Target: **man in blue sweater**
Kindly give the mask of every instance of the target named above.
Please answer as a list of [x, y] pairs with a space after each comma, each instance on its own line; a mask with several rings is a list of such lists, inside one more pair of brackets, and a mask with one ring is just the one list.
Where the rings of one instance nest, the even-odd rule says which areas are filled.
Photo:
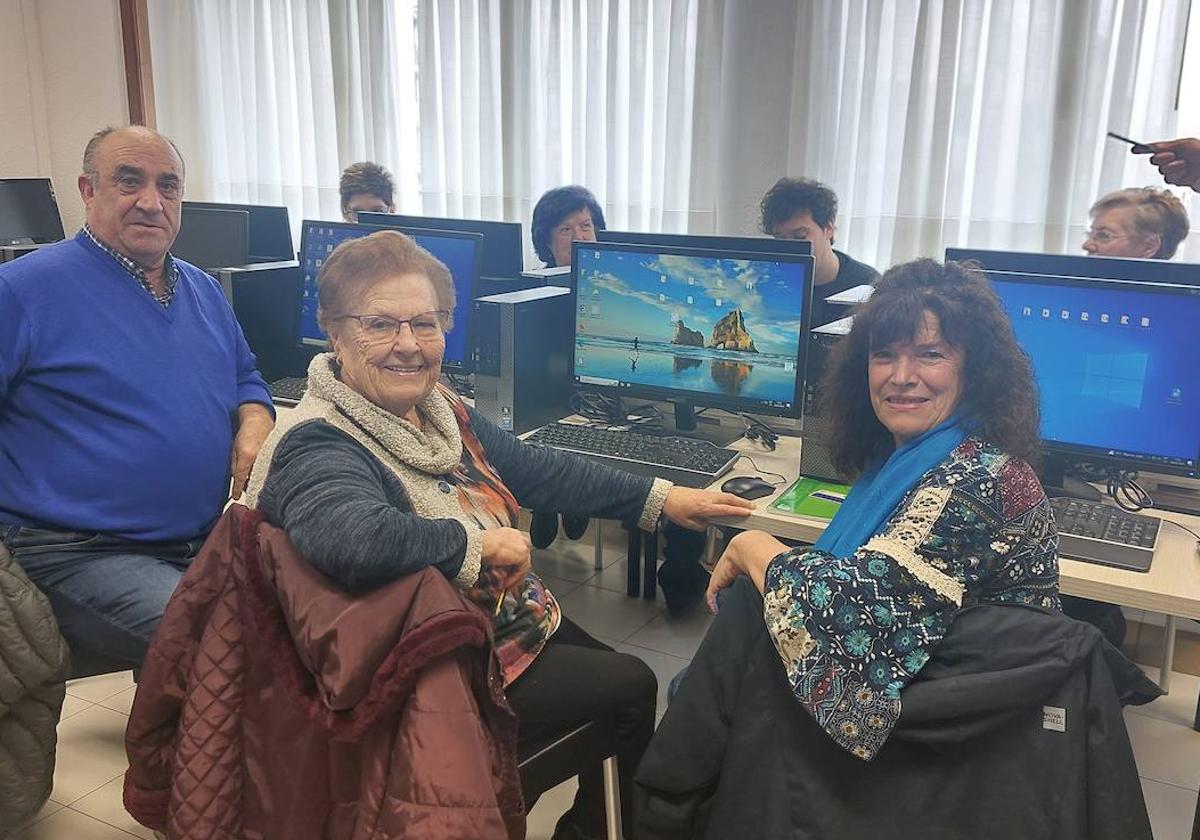
[[97, 132], [86, 147], [79, 187], [86, 209], [86, 226], [76, 236], [0, 267], [0, 538], [50, 599], [64, 635], [74, 646], [139, 663], [166, 603], [230, 494], [239, 496], [259, 448], [275, 422], [269, 394], [231, 309], [214, 279], [168, 253], [179, 228], [185, 166], [170, 140], [143, 126]]

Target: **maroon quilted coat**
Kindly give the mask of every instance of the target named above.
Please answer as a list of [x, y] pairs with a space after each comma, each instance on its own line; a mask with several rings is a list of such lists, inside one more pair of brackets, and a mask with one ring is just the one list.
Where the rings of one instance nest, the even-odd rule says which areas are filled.
[[386, 838], [523, 838], [524, 818], [516, 760], [516, 720], [504, 698], [485, 616], [434, 570], [427, 569], [355, 598], [333, 587], [298, 555], [285, 534], [239, 504], [228, 509], [170, 600], [144, 664], [125, 739], [130, 766], [125, 778], [124, 805], [139, 822], [180, 840], [382, 840]]

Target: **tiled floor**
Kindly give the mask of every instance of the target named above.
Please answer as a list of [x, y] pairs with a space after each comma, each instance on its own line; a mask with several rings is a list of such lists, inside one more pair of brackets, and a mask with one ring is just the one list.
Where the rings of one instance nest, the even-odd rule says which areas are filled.
[[[121, 803], [121, 783], [126, 764], [123, 748], [123, 732], [134, 691], [129, 673], [80, 680], [70, 684], [59, 730], [58, 764], [51, 801], [19, 837], [25, 840], [114, 840], [154, 836], [127, 816]], [[609, 528], [603, 572], [594, 571], [590, 533], [579, 543], [561, 541], [546, 552], [537, 552], [534, 565], [560, 599], [566, 613], [587, 630], [621, 650], [642, 657], [656, 673], [660, 682], [659, 713], [665, 708], [665, 685], [694, 652], [708, 625], [708, 617], [702, 610], [679, 619], [668, 616], [663, 605], [624, 597], [623, 532]], [[1146, 707], [1126, 710], [1126, 719], [1136, 755], [1156, 840], [1185, 840], [1189, 837], [1200, 781], [1200, 734], [1190, 728], [1200, 688], [1200, 677], [1174, 673], [1171, 694]], [[570, 805], [575, 786], [572, 780], [549, 792], [539, 801], [529, 819], [529, 840], [548, 839], [558, 816]], [[1155, 651], [1146, 661], [1156, 661]]]

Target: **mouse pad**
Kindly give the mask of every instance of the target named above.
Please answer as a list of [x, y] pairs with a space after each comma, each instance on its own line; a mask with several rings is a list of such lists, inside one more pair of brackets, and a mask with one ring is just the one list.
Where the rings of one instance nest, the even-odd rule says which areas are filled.
[[802, 476], [770, 506], [785, 513], [828, 520], [836, 514], [842, 501], [850, 489], [849, 485], [835, 483]]

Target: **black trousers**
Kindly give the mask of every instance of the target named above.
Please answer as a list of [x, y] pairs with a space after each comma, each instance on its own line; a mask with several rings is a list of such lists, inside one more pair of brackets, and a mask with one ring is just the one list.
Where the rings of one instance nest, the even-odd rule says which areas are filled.
[[[519, 743], [521, 747], [565, 732], [586, 721], [601, 719], [614, 720], [620, 739], [616, 752], [619, 766], [623, 826], [628, 834], [632, 826], [632, 778], [654, 731], [658, 680], [651, 669], [639, 658], [615, 652], [563, 616], [560, 626], [530, 667], [507, 690], [508, 699], [519, 719]], [[602, 771], [599, 765], [582, 769], [572, 813], [573, 821], [589, 835], [604, 836], [605, 826]]]

